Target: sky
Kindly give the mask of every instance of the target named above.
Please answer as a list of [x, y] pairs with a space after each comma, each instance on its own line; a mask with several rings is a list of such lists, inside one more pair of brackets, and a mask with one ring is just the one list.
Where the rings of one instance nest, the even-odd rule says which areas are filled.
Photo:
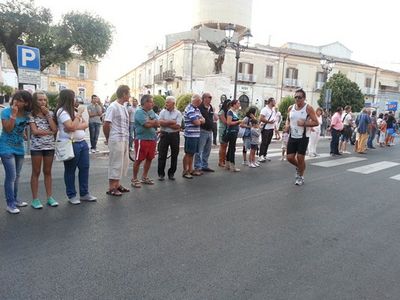
[[[398, 27], [398, 5], [395, 0], [365, 1], [339, 0], [334, 1], [312, 0], [275, 0], [271, 1], [263, 0], [253, 0], [253, 10], [251, 31], [253, 35], [252, 43], [268, 44], [269, 40], [271, 46], [280, 46], [287, 42], [293, 42], [313, 45], [317, 46], [339, 41], [353, 52], [352, 59], [365, 63], [393, 70], [400, 71], [400, 40], [397, 33]], [[65, 13], [72, 10], [79, 11], [86, 11], [100, 16], [114, 25], [114, 39], [112, 47], [99, 65], [99, 75], [96, 91], [102, 99], [111, 94], [115, 91], [115, 80], [134, 68], [146, 59], [148, 53], [158, 45], [163, 45], [165, 34], [190, 30], [192, 25], [192, 12], [194, 5], [194, 0], [117, 0], [110, 1], [88, 0], [36, 0], [36, 5], [50, 8], [54, 15], [56, 21]]]

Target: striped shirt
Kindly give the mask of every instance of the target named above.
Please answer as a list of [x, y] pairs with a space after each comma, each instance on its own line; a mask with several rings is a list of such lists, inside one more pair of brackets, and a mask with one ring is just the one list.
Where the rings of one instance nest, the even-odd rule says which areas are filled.
[[185, 108], [184, 115], [184, 119], [185, 125], [184, 136], [187, 137], [200, 137], [200, 125], [194, 125], [193, 122], [201, 118], [201, 113], [199, 109], [200, 108], [194, 107], [191, 103]]

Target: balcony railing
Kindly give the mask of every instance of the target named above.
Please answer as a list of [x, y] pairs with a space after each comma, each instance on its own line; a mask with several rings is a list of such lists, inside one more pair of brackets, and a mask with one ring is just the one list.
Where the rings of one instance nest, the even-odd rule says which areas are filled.
[[377, 93], [377, 89], [369, 87], [364, 87], [362, 90], [363, 94], [368, 95], [376, 95]]
[[257, 79], [257, 76], [253, 74], [239, 73], [238, 74], [238, 81], [245, 82], [255, 83]]
[[300, 87], [301, 85], [299, 80], [298, 79], [286, 78], [284, 80], [284, 86], [291, 87]]
[[79, 79], [87, 79], [88, 77], [87, 73], [79, 73], [78, 75]]
[[323, 87], [325, 83], [326, 82], [323, 82], [317, 81], [315, 87], [316, 90], [321, 90]]
[[156, 74], [154, 77], [154, 82], [157, 83], [162, 83], [164, 81], [173, 81], [175, 78], [175, 70], [167, 70], [160, 74]]
[[168, 70], [164, 72], [163, 73], [163, 79], [166, 81], [173, 81], [175, 78], [175, 70]]

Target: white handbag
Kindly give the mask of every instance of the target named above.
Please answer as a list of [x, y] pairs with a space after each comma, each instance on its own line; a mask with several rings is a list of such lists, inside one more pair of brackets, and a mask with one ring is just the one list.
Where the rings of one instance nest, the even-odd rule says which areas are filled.
[[72, 141], [70, 138], [69, 140], [61, 141], [56, 141], [55, 144], [55, 150], [56, 160], [59, 161], [67, 161], [72, 159], [75, 157], [73, 148]]

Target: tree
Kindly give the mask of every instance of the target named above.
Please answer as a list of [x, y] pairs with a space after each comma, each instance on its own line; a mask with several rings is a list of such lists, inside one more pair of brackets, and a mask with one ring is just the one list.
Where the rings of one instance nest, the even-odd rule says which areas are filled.
[[289, 107], [295, 103], [295, 101], [294, 97], [290, 96], [286, 96], [280, 101], [278, 109], [282, 116], [282, 120], [285, 121], [287, 117], [288, 109]]
[[191, 100], [192, 94], [182, 94], [184, 95], [180, 95], [177, 99], [177, 104], [176, 106], [179, 111], [183, 112], [188, 104], [189, 104]]
[[164, 108], [165, 104], [165, 98], [167, 97], [160, 95], [155, 95], [153, 98], [154, 102], [154, 105], [158, 107], [159, 109], [160, 110]]
[[0, 47], [4, 49], [8, 55], [17, 73], [17, 62], [16, 45], [26, 45], [39, 48], [41, 56], [41, 71], [52, 65], [69, 61], [78, 55], [87, 62], [93, 62], [103, 57], [111, 46], [112, 42], [113, 26], [100, 17], [92, 15], [88, 13], [70, 12], [64, 15], [58, 24], [53, 24], [53, 18], [50, 10], [42, 7], [36, 7], [33, 0], [7, 0], [7, 2], [0, 4]]
[[333, 75], [329, 80], [323, 87], [321, 91], [320, 98], [318, 101], [318, 105], [323, 108], [325, 108], [325, 93], [326, 89], [332, 89], [331, 102], [331, 111], [335, 111], [340, 106], [344, 108], [347, 104], [351, 106], [353, 111], [356, 112], [360, 111], [364, 106], [364, 97], [360, 89], [356, 83], [348, 79], [344, 74], [339, 72], [339, 73]]

